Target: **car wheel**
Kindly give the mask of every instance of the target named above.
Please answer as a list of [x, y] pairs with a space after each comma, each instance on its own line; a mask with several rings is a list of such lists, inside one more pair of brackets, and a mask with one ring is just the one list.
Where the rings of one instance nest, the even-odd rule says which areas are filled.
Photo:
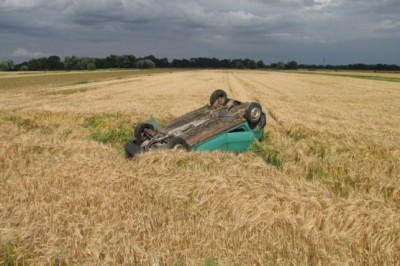
[[125, 156], [128, 160], [129, 159], [133, 157], [137, 154], [141, 153], [142, 151], [141, 147], [138, 145], [137, 144], [136, 139], [132, 139], [127, 142], [124, 147], [125, 152]]
[[262, 107], [258, 103], [254, 102], [252, 102], [247, 108], [245, 112], [245, 117], [247, 120], [249, 124], [254, 124], [259, 122], [263, 113], [262, 111]]
[[226, 92], [224, 90], [218, 89], [213, 92], [210, 98], [210, 105], [212, 106], [218, 102], [218, 105], [222, 105], [221, 106], [225, 105], [228, 100]]
[[136, 127], [135, 129], [134, 136], [136, 140], [137, 144], [139, 144], [139, 145], [147, 139], [147, 136], [146, 131], [149, 130], [154, 130], [154, 126], [149, 123], [139, 123]]
[[180, 137], [174, 137], [169, 141], [168, 146], [168, 148], [173, 150], [182, 149], [188, 151], [190, 150], [190, 147], [184, 139]]
[[258, 122], [256, 123], [249, 123], [249, 125], [251, 129], [255, 129], [256, 127], [260, 129], [264, 128], [267, 122], [265, 113], [263, 112]]
[[263, 112], [260, 119], [258, 123], [258, 127], [260, 128], [264, 128], [266, 125], [267, 121], [265, 113]]

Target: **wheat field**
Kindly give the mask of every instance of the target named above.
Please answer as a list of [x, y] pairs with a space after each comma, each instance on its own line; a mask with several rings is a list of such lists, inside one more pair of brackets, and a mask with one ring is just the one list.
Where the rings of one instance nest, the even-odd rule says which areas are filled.
[[[125, 71], [111, 72], [0, 74], [0, 264], [7, 265], [318, 265], [400, 265], [400, 83], [344, 77], [265, 71], [196, 70], [192, 71], [167, 70], [155, 72]], [[162, 151], [146, 153], [132, 160], [125, 160], [122, 150], [123, 144], [132, 134], [135, 125], [153, 115], [162, 123], [206, 104], [212, 91], [223, 88], [229, 97], [244, 101], [259, 101], [267, 114], [268, 123], [263, 140], [244, 153]]]

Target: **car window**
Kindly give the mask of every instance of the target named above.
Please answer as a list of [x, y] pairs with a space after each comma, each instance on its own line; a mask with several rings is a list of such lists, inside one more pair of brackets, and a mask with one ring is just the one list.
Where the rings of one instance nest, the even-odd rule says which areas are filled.
[[246, 131], [244, 128], [237, 128], [235, 129], [234, 129], [228, 132], [229, 133], [243, 132]]

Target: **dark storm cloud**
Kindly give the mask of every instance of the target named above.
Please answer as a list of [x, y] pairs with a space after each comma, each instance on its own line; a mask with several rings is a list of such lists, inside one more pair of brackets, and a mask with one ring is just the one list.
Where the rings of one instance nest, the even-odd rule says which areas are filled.
[[173, 0], [168, 1], [156, 0], [73, 0], [0, 0], [0, 59], [11, 58], [18, 60], [18, 54], [27, 56], [57, 54], [61, 56], [75, 54], [85, 56], [105, 56], [112, 53], [117, 54], [129, 53], [141, 56], [148, 54], [173, 58], [200, 56], [211, 56], [232, 58], [247, 57], [264, 60], [268, 62], [276, 60], [294, 60], [307, 63], [321, 63], [321, 58], [326, 57], [332, 64], [361, 62], [372, 63], [400, 63], [400, 54], [393, 43], [400, 43], [400, 3], [396, 0], [349, 1], [341, 0], [208, 0], [195, 1]]

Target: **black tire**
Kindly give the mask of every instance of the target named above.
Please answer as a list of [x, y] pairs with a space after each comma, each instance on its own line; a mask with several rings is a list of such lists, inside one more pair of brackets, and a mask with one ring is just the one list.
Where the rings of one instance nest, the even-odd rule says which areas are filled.
[[134, 138], [136, 139], [136, 143], [140, 145], [143, 142], [147, 139], [146, 131], [147, 129], [154, 130], [154, 126], [149, 123], [139, 123], [136, 127], [134, 133]]
[[264, 128], [266, 125], [267, 121], [265, 113], [263, 112], [260, 119], [258, 123], [258, 127], [260, 128]]
[[130, 143], [132, 143], [132, 141], [128, 141], [124, 146], [125, 156], [126, 159], [130, 159], [133, 158], [134, 155], [132, 153], [129, 148]]
[[179, 137], [174, 137], [169, 141], [168, 146], [169, 149], [174, 149], [174, 150], [178, 149], [182, 149], [188, 151], [190, 150], [190, 147], [188, 143], [183, 138]]
[[228, 100], [226, 92], [224, 90], [218, 89], [213, 92], [210, 98], [210, 105], [213, 106], [217, 101], [222, 104], [220, 105], [225, 105]]
[[125, 153], [125, 157], [126, 159], [130, 159], [134, 157], [136, 155], [141, 153], [142, 151], [141, 147], [137, 144], [136, 140], [135, 139], [127, 142], [124, 147]]
[[257, 127], [261, 129], [264, 128], [267, 122], [265, 113], [263, 112], [261, 116], [259, 121], [256, 123], [249, 123], [249, 125], [251, 129], [255, 129]]
[[262, 108], [259, 103], [253, 102], [252, 101], [245, 111], [245, 117], [249, 124], [255, 124], [259, 122], [261, 118], [263, 111], [262, 113]]

